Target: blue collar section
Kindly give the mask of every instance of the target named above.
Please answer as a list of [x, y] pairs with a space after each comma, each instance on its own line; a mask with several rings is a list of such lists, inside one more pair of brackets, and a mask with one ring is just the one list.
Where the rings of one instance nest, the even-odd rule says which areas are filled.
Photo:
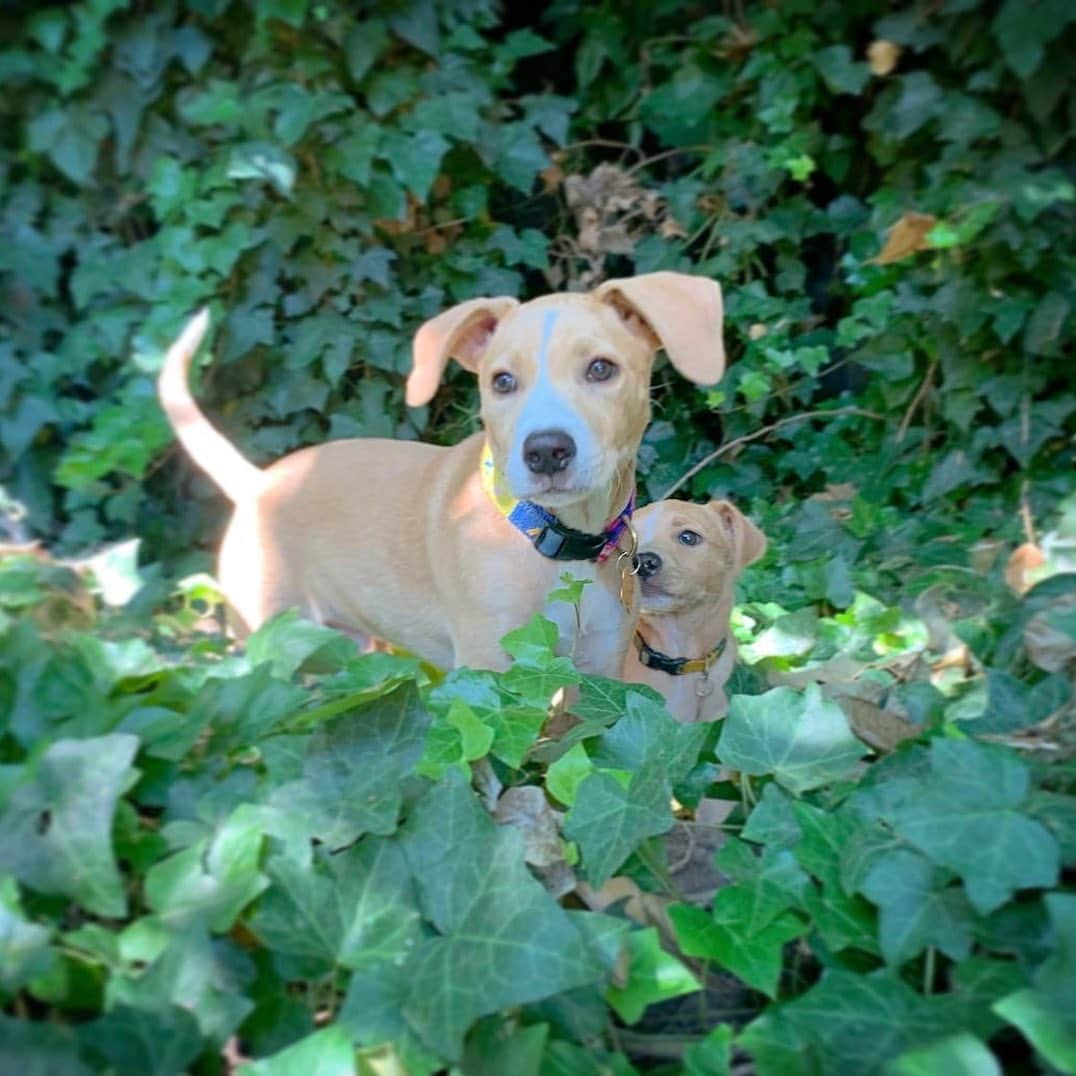
[[480, 460], [479, 475], [481, 486], [490, 500], [506, 519], [527, 538], [539, 553], [551, 559], [602, 562], [615, 550], [621, 536], [629, 525], [635, 508], [635, 494], [634, 489], [622, 511], [610, 521], [600, 534], [589, 534], [566, 526], [552, 513], [534, 502], [515, 500], [494, 463], [488, 440], [483, 447]]
[[553, 514], [541, 506], [529, 501], [519, 501], [506, 517], [515, 528], [525, 535], [539, 553], [552, 560], [585, 560], [601, 563], [616, 548], [620, 537], [629, 523], [635, 508], [635, 496], [633, 492], [624, 508], [600, 534], [590, 534], [567, 527]]

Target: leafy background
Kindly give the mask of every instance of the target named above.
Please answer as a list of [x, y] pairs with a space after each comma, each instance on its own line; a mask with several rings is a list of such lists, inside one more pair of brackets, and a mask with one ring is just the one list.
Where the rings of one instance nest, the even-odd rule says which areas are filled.
[[[0, 1051], [53, 1071], [206, 1072], [253, 1057], [251, 1072], [436, 1070], [541, 1072], [758, 1071], [762, 1073], [1076, 1071], [1072, 795], [1073, 568], [1071, 307], [1074, 300], [1073, 9], [1059, 0], [682, 5], [555, 2], [539, 13], [479, 2], [335, 3], [89, 0], [64, 6], [9, 3], [0, 12], [0, 291], [0, 512], [11, 543], [35, 539], [67, 560], [138, 535], [85, 568], [22, 554], [1, 562], [0, 995], [7, 1002]], [[726, 726], [705, 738], [672, 729], [646, 694], [589, 682], [581, 730], [553, 745], [541, 736], [544, 697], [576, 676], [536, 623], [516, 642], [517, 668], [502, 679], [464, 672], [443, 681], [397, 658], [354, 659], [332, 638], [284, 619], [237, 657], [201, 618], [214, 591], [202, 576], [225, 506], [175, 450], [152, 389], [163, 348], [195, 307], [210, 303], [216, 327], [199, 394], [222, 427], [259, 462], [328, 437], [377, 435], [456, 441], [476, 423], [474, 386], [458, 372], [428, 409], [406, 410], [401, 392], [414, 327], [447, 304], [482, 293], [527, 296], [661, 267], [711, 274], [725, 287], [730, 372], [716, 391], [697, 391], [660, 365], [640, 470], [645, 495], [732, 496], [770, 535], [771, 555], [747, 575], [736, 621], [745, 660]], [[523, 854], [551, 889], [625, 872], [646, 892], [677, 896], [663, 861], [671, 792], [686, 806], [722, 790], [739, 801], [719, 865], [730, 883], [705, 905], [684, 901], [649, 928], [554, 900], [523, 865]], [[646, 1006], [710, 980], [718, 967], [742, 983], [748, 1014], [701, 1015], [661, 1063], [643, 1048]], [[491, 823], [462, 779], [474, 762], [506, 824]], [[504, 955], [523, 922], [534, 943]]]

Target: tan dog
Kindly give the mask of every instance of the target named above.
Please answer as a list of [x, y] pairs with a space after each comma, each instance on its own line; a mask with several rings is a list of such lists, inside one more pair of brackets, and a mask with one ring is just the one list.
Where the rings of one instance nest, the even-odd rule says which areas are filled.
[[[451, 448], [373, 438], [338, 441], [296, 452], [260, 471], [207, 422], [187, 388], [188, 367], [208, 325], [204, 311], [189, 324], [166, 358], [159, 382], [160, 400], [186, 450], [236, 505], [220, 553], [219, 578], [243, 632], [255, 628], [276, 612], [295, 607], [307, 618], [394, 643], [439, 666], [505, 667], [510, 663], [498, 640], [541, 610], [559, 624], [563, 651], [574, 649], [581, 669], [618, 675], [635, 620], [619, 599], [623, 576], [615, 544], [634, 491], [635, 456], [648, 421], [650, 370], [659, 345], [684, 376], [705, 385], [719, 380], [724, 368], [721, 288], [710, 279], [661, 272], [607, 283], [589, 294], [555, 294], [522, 304], [509, 297], [471, 299], [428, 321], [416, 334], [406, 402], [422, 406], [434, 396], [450, 356], [478, 375], [484, 431]], [[573, 575], [595, 581], [585, 590], [578, 626], [572, 608], [545, 599], [569, 566]], [[530, 515], [523, 530], [505, 517], [512, 497], [522, 501]], [[535, 505], [553, 524], [534, 525]], [[549, 557], [563, 543], [560, 561]], [[636, 585], [629, 577], [628, 605]]]
[[743, 568], [762, 557], [766, 550], [766, 537], [728, 501], [714, 500], [705, 505], [666, 499], [640, 510], [635, 517], [640, 546], [638, 558], [642, 608], [634, 643], [626, 656], [623, 679], [647, 684], [664, 695], [670, 714], [683, 723], [724, 717], [728, 703], [723, 689], [735, 662], [737, 648], [728, 628], [736, 581]]

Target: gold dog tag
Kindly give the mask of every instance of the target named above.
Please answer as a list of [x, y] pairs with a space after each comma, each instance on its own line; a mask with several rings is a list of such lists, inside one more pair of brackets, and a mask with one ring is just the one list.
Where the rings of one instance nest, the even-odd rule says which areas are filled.
[[632, 614], [634, 602], [634, 593], [633, 578], [639, 570], [635, 558], [638, 547], [638, 537], [631, 524], [627, 522], [626, 529], [629, 536], [630, 546], [628, 550], [619, 552], [617, 560], [620, 571], [619, 599], [626, 612]]

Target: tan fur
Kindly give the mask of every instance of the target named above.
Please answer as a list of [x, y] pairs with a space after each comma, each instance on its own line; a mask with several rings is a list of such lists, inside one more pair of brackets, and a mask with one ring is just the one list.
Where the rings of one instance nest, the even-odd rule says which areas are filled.
[[[670, 657], [694, 659], [709, 653], [724, 637], [727, 641], [723, 654], [710, 668], [700, 697], [700, 673], [675, 676], [641, 665], [635, 645], [629, 647], [623, 670], [624, 680], [645, 683], [662, 693], [671, 714], [681, 722], [716, 719], [728, 712], [724, 686], [736, 660], [736, 645], [729, 632], [729, 620], [734, 598], [735, 582], [743, 568], [764, 556], [767, 541], [757, 527], [728, 501], [714, 500], [705, 505], [667, 499], [643, 508], [636, 516], [640, 553], [651, 552], [661, 557], [662, 567], [641, 585], [642, 609], [637, 629], [648, 645]], [[703, 538], [697, 546], [682, 545], [678, 536], [689, 529]]]
[[[363, 636], [386, 639], [440, 666], [504, 667], [508, 662], [498, 640], [542, 610], [558, 622], [565, 651], [575, 645], [581, 667], [609, 675], [618, 673], [634, 621], [616, 599], [621, 577], [615, 563], [561, 562], [544, 559], [499, 513], [479, 485], [479, 455], [488, 436], [497, 466], [506, 474], [519, 455], [513, 445], [527, 401], [544, 391], [554, 427], [560, 407], [582, 431], [580, 458], [564, 476], [542, 476], [514, 494], [543, 504], [569, 526], [594, 533], [619, 512], [633, 487], [635, 456], [649, 417], [649, 380], [656, 342], [663, 342], [673, 364], [708, 384], [723, 373], [720, 288], [715, 282], [658, 272], [629, 282], [610, 282], [592, 294], [551, 295], [522, 305], [507, 297], [470, 300], [427, 322], [416, 335], [407, 402], [417, 406], [432, 398], [450, 356], [478, 374], [485, 429], [452, 448], [377, 439], [339, 441], [301, 450], [260, 471], [247, 461], [207, 422], [187, 390], [187, 370], [207, 325], [203, 314], [193, 321], [169, 352], [159, 383], [162, 404], [188, 453], [236, 503], [221, 549], [219, 579], [245, 633], [277, 612], [294, 606], [305, 616]], [[564, 605], [546, 606], [545, 597], [564, 571], [595, 581], [585, 590], [578, 640], [574, 614]], [[593, 384], [583, 374], [597, 355], [616, 361], [620, 372], [609, 383]], [[494, 394], [490, 381], [499, 371], [514, 374], [520, 387], [512, 397]], [[667, 341], [660, 325], [677, 326]]]

